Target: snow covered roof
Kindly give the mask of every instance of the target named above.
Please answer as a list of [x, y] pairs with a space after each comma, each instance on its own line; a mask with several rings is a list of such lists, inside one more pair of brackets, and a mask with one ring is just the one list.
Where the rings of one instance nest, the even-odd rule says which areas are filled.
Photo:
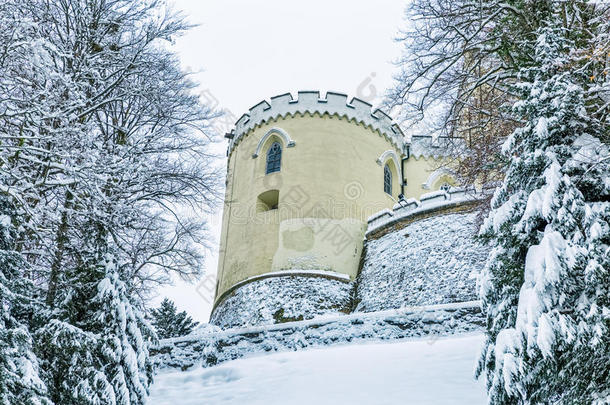
[[411, 137], [409, 145], [410, 155], [411, 156], [417, 159], [424, 158], [432, 158], [437, 159], [441, 157], [449, 157], [456, 156], [465, 145], [464, 138], [433, 137], [429, 136], [415, 135]]
[[404, 135], [399, 126], [393, 122], [392, 118], [380, 109], [372, 110], [372, 105], [355, 97], [348, 102], [348, 95], [334, 92], [327, 92], [325, 98], [320, 97], [320, 91], [299, 91], [296, 99], [289, 93], [279, 95], [271, 97], [270, 101], [264, 100], [250, 108], [248, 112], [240, 117], [231, 133], [228, 153], [231, 154], [234, 148], [248, 132], [257, 126], [277, 117], [283, 117], [289, 114], [304, 113], [314, 113], [344, 116], [370, 127], [384, 136], [398, 149], [402, 151], [404, 149], [405, 141]]

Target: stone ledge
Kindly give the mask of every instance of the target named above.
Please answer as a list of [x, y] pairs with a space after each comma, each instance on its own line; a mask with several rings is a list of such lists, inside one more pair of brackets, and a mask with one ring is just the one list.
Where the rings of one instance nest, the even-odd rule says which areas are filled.
[[366, 233], [366, 240], [372, 240], [377, 239], [389, 233], [397, 231], [416, 221], [422, 220], [436, 216], [457, 213], [463, 213], [473, 211], [478, 203], [478, 201], [462, 201], [449, 204], [424, 209], [413, 212], [408, 215], [394, 218], [380, 226]]
[[427, 337], [432, 345], [438, 337], [444, 336], [482, 331], [485, 323], [479, 300], [459, 303], [407, 308], [312, 319], [312, 320], [257, 327], [227, 329], [220, 333], [184, 337], [160, 341], [158, 346], [151, 349], [152, 360], [159, 368], [173, 368], [185, 370], [194, 366], [207, 367], [256, 353], [299, 350], [312, 347], [318, 347], [351, 342], [383, 341]]
[[[431, 217], [437, 215], [442, 215], [450, 213], [465, 212], [472, 211], [479, 202], [479, 196], [471, 191], [462, 189], [453, 189], [448, 192], [438, 191], [425, 194], [421, 196], [419, 201], [415, 199], [409, 199], [401, 203], [395, 204], [392, 211], [386, 209], [372, 215], [368, 220], [368, 228], [365, 235], [366, 239], [376, 239], [390, 232], [401, 229], [405, 226], [415, 221]], [[405, 223], [399, 227], [400, 223]]]

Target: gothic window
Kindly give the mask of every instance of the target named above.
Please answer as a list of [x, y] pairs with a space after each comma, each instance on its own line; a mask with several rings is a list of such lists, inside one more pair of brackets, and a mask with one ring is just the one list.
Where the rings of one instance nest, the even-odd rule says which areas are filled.
[[269, 149], [267, 153], [266, 166], [266, 175], [271, 173], [280, 171], [281, 160], [282, 148], [279, 142], [274, 142]]
[[392, 174], [388, 165], [384, 165], [384, 192], [390, 195], [392, 195]]
[[446, 192], [448, 192], [450, 190], [451, 186], [449, 183], [445, 182], [440, 186], [440, 190]]

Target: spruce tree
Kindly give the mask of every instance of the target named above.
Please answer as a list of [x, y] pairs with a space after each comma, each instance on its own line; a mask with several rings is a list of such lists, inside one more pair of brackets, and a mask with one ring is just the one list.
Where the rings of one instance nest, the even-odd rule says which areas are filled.
[[83, 263], [74, 272], [69, 274], [69, 286], [62, 294], [62, 307], [56, 311], [57, 317], [38, 333], [38, 348], [45, 361], [44, 367], [47, 372], [48, 385], [54, 402], [69, 405], [133, 405], [146, 403], [148, 388], [152, 380], [152, 366], [147, 349], [156, 339], [153, 330], [145, 320], [137, 304], [128, 292], [126, 283], [122, 280], [115, 256], [110, 248], [101, 248], [103, 239], [93, 237], [90, 251], [98, 253], [91, 255], [91, 260]]
[[151, 313], [153, 318], [152, 323], [159, 337], [163, 339], [167, 338], [183, 336], [189, 334], [198, 324], [198, 322], [194, 322], [191, 317], [187, 315], [186, 311], [178, 312], [174, 302], [165, 297], [159, 308], [151, 310]]
[[34, 286], [27, 278], [27, 264], [21, 255], [15, 250], [14, 241], [16, 230], [14, 223], [16, 219], [16, 211], [7, 197], [1, 196], [0, 201], [0, 405], [51, 404], [46, 394], [46, 388], [39, 375], [39, 367], [37, 358], [33, 351], [30, 330], [31, 326], [29, 320], [41, 307], [33, 297]]
[[480, 233], [494, 247], [481, 280], [481, 293], [487, 318], [487, 337], [477, 373], [485, 373], [491, 403], [605, 403], [610, 395], [610, 205], [610, 156], [607, 146], [598, 141], [603, 128], [587, 114], [582, 78], [571, 63], [569, 33], [550, 22], [549, 27], [538, 29], [534, 64], [522, 69], [515, 90], [521, 100], [513, 108], [525, 124], [508, 138], [503, 147], [503, 152], [510, 162], [504, 181], [495, 193], [490, 213]]

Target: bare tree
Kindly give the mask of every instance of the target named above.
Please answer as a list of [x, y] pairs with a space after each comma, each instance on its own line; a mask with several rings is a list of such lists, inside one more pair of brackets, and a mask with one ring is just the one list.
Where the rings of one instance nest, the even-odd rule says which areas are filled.
[[[397, 40], [404, 46], [404, 55], [397, 63], [400, 68], [395, 87], [388, 93], [387, 103], [390, 108], [401, 108], [403, 122], [408, 126], [416, 126], [425, 121], [425, 131], [432, 135], [463, 138], [465, 142], [446, 142], [465, 158], [454, 162], [452, 167], [465, 185], [490, 186], [490, 191], [502, 175], [506, 162], [501, 158], [500, 146], [509, 134], [522, 123], [512, 114], [512, 106], [517, 97], [514, 87], [520, 69], [533, 63], [535, 31], [547, 20], [553, 1], [537, 1], [516, 3], [499, 0], [413, 0], [407, 10], [405, 19], [407, 27]], [[588, 86], [588, 109], [603, 123], [608, 123], [608, 75], [607, 41], [598, 25], [607, 24], [610, 6], [602, 2], [567, 1], [561, 3], [564, 27], [587, 26], [588, 38], [573, 38], [578, 46], [574, 51], [575, 57], [583, 67], [583, 80], [595, 80], [599, 86]]]
[[0, 107], [1, 133], [0, 157], [6, 182], [3, 188], [17, 197], [26, 219], [20, 244], [23, 251], [34, 265], [36, 277], [48, 286], [47, 303], [53, 303], [66, 269], [78, 265], [85, 235], [82, 223], [102, 223], [111, 241], [121, 253], [117, 264], [126, 278], [135, 279], [132, 287], [144, 292], [153, 283], [164, 282], [169, 271], [188, 277], [200, 274], [203, 266], [202, 247], [206, 245], [205, 222], [181, 214], [184, 208], [203, 214], [218, 202], [221, 176], [209, 147], [216, 135], [211, 132], [210, 123], [218, 114], [200, 103], [194, 92], [196, 86], [180, 68], [177, 58], [168, 47], [170, 41], [190, 27], [183, 18], [164, 7], [160, 0], [139, 2], [124, 0], [54, 1], [33, 0], [12, 4], [12, 12], [31, 22], [39, 48], [3, 49], [4, 60], [11, 59], [3, 68], [5, 94], [10, 94]]

